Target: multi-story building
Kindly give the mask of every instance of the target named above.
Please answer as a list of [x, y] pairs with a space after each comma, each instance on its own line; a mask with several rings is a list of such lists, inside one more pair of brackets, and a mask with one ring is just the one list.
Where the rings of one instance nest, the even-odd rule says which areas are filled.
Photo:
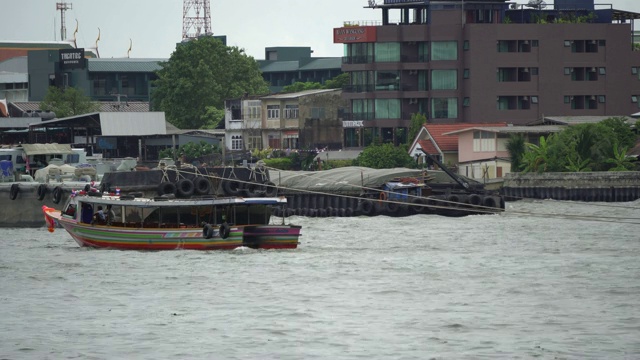
[[225, 102], [225, 146], [231, 150], [261, 150], [267, 148], [282, 150], [325, 148], [338, 149], [346, 147], [342, 134], [342, 118], [347, 102], [341, 98], [342, 89], [318, 89], [291, 93], [277, 94], [260, 97], [252, 97], [229, 100]]
[[401, 143], [412, 115], [418, 113], [426, 116], [428, 123], [474, 123], [501, 122], [523, 124], [548, 116], [621, 116], [638, 112], [640, 91], [640, 52], [634, 49], [632, 20], [640, 18], [640, 14], [614, 9], [611, 5], [595, 6], [593, 0], [555, 0], [553, 5], [535, 0], [520, 4], [500, 0], [448, 1], [384, 0], [380, 5], [370, 0], [370, 6], [382, 12], [381, 20], [374, 23], [345, 23], [343, 27], [334, 29], [334, 43], [342, 43], [345, 47], [342, 70], [350, 74], [351, 82], [342, 96], [350, 102], [350, 125], [359, 124], [356, 128], [345, 126], [345, 137], [357, 138], [364, 147], [377, 138], [385, 142]]

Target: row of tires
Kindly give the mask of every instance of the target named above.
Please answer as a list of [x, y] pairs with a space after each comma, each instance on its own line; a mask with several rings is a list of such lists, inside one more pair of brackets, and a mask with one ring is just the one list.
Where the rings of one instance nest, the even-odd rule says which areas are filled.
[[[297, 216], [318, 217], [346, 217], [363, 215], [368, 216], [386, 215], [391, 216], [404, 216], [418, 214], [436, 214], [452, 216], [461, 216], [476, 213], [492, 212], [500, 209], [504, 209], [505, 205], [504, 200], [499, 196], [482, 196], [477, 194], [467, 195], [452, 195], [445, 196], [434, 196], [426, 198], [414, 198], [408, 203], [404, 203], [389, 201], [382, 201], [369, 198], [358, 201], [355, 207], [348, 206], [342, 207], [317, 207], [313, 205], [328, 204], [335, 204], [336, 202], [329, 199], [321, 200], [307, 197], [303, 199], [288, 197], [288, 207], [284, 209], [278, 208], [273, 208], [273, 215], [281, 217]], [[348, 200], [341, 204], [348, 205], [354, 203]]]
[[[160, 183], [157, 189], [158, 196], [169, 195], [174, 195], [181, 198], [187, 198], [196, 195], [206, 195], [211, 194], [212, 184], [207, 178], [199, 176], [192, 180], [185, 178], [181, 179], [175, 183], [171, 182], [164, 182]], [[238, 180], [224, 180], [221, 185], [221, 189], [226, 196], [237, 196], [260, 197], [264, 196], [271, 197], [277, 196], [278, 189], [275, 184], [269, 181], [263, 183], [236, 181]]]
[[[52, 191], [51, 189], [52, 195], [52, 201], [56, 204], [61, 202], [64, 190], [61, 186], [56, 186]], [[39, 184], [36, 190], [37, 199], [41, 201], [45, 199], [48, 192], [49, 194], [49, 189], [46, 184]], [[10, 192], [9, 191], [10, 200], [15, 200], [18, 196], [21, 190], [20, 185], [16, 183], [11, 185]]]
[[526, 198], [564, 200], [595, 202], [622, 202], [633, 201], [640, 198], [640, 187], [636, 186], [628, 187], [614, 187], [580, 188], [552, 187], [503, 187], [501, 193], [509, 199], [518, 200]]

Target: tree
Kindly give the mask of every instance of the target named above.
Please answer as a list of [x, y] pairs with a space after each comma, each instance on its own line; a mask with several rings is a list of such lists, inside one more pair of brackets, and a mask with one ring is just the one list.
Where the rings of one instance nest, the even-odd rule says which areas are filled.
[[290, 85], [284, 86], [281, 92], [284, 93], [292, 93], [309, 90], [319, 89], [323, 89], [323, 85], [317, 82], [296, 82]]
[[242, 48], [225, 46], [220, 40], [210, 36], [203, 37], [179, 44], [167, 62], [162, 63], [162, 69], [157, 72], [158, 79], [152, 83], [155, 87], [152, 97], [154, 110], [165, 111], [168, 121], [179, 128], [185, 129], [190, 128], [215, 127], [218, 121], [216, 110], [224, 111], [224, 103], [226, 99], [238, 98], [248, 94], [268, 94], [268, 86], [261, 74], [259, 66], [253, 57], [247, 56]]
[[100, 105], [96, 102], [92, 102], [90, 98], [83, 93], [82, 90], [72, 87], [67, 88], [63, 90], [54, 86], [50, 86], [43, 100], [40, 105], [40, 109], [46, 111], [51, 111], [55, 113], [57, 118], [61, 118], [89, 113], [99, 111]]
[[511, 172], [518, 172], [521, 168], [522, 157], [526, 150], [525, 142], [525, 136], [522, 134], [515, 134], [510, 136], [509, 140], [507, 142], [506, 147], [511, 159]]
[[613, 165], [608, 171], [633, 171], [635, 168], [635, 163], [633, 159], [626, 156], [628, 148], [619, 146], [615, 141], [613, 149], [613, 157], [606, 160], [606, 162]]
[[406, 146], [399, 146], [397, 147], [390, 143], [386, 143], [381, 145], [374, 144], [366, 147], [356, 160], [358, 166], [368, 167], [376, 169], [382, 169], [400, 167], [415, 168], [415, 163], [411, 156], [407, 152]]
[[524, 155], [521, 166], [523, 168], [523, 172], [542, 172], [547, 171], [549, 160], [549, 143], [553, 141], [554, 135], [552, 134], [546, 138], [542, 136], [539, 139], [539, 144], [526, 143], [527, 150]]
[[281, 93], [291, 93], [303, 91], [307, 90], [322, 89], [341, 89], [350, 83], [350, 76], [348, 73], [344, 73], [337, 76], [332, 79], [328, 80], [323, 84], [316, 82], [296, 82], [290, 85], [284, 86]]
[[324, 88], [329, 89], [341, 89], [345, 86], [350, 84], [350, 74], [348, 73], [343, 73], [331, 79], [326, 81], [324, 85]]
[[425, 114], [415, 113], [411, 115], [411, 117], [408, 137], [408, 141], [413, 141], [416, 137], [420, 131], [422, 127], [427, 121]]

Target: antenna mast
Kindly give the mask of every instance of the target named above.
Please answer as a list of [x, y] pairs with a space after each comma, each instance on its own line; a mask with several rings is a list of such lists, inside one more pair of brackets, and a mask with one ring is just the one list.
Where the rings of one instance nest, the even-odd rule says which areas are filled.
[[183, 0], [183, 24], [182, 39], [184, 40], [196, 38], [202, 35], [212, 35], [211, 27], [210, 0]]
[[62, 3], [56, 3], [56, 10], [59, 10], [61, 13], [61, 41], [64, 41], [66, 38], [66, 32], [65, 15], [65, 11], [71, 9], [72, 9], [72, 3], [60, 2]]

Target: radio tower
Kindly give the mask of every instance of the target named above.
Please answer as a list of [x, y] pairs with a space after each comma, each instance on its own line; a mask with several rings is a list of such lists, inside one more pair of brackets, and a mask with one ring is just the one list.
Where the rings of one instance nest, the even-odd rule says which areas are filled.
[[202, 35], [212, 35], [211, 26], [210, 4], [209, 0], [183, 0], [183, 24], [182, 39], [184, 40], [196, 38]]
[[71, 9], [72, 9], [72, 3], [60, 2], [62, 3], [56, 3], [56, 10], [59, 10], [61, 13], [61, 41], [64, 41], [66, 38], [66, 32], [65, 15], [65, 11]]

